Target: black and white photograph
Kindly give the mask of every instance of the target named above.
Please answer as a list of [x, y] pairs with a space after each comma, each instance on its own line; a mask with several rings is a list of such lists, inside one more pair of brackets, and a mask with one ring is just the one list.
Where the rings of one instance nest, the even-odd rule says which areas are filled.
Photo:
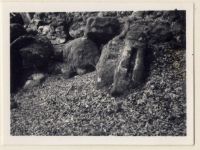
[[3, 61], [4, 65], [2, 75], [4, 87], [2, 91], [4, 100], [3, 107], [4, 116], [3, 131], [5, 144], [40, 145], [90, 144], [121, 145], [168, 145], [189, 145], [194, 143], [194, 133], [193, 115], [194, 111], [193, 82], [193, 22], [192, 5], [186, 4], [168, 4], [164, 5], [154, 4], [125, 4], [119, 3], [106, 5], [106, 3], [48, 3], [32, 3], [32, 6], [27, 3], [16, 3], [4, 6], [4, 22], [8, 23], [3, 26]]
[[32, 135], [43, 136], [116, 136], [186, 136], [186, 56], [186, 31], [185, 27], [186, 21], [186, 12], [181, 10], [174, 10], [170, 11], [119, 11], [85, 12], [23, 12], [19, 13], [15, 12], [10, 13], [10, 40], [11, 62], [11, 129], [10, 134], [14, 136]]

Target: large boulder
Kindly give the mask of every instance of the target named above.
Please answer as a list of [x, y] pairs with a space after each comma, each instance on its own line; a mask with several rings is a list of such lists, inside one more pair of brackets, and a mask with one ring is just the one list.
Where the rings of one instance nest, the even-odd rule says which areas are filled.
[[35, 72], [46, 72], [48, 68], [49, 62], [51, 62], [51, 58], [53, 57], [53, 48], [50, 42], [47, 38], [39, 36], [33, 37], [35, 36], [21, 36], [15, 40], [11, 43], [11, 49], [10, 47], [11, 53], [11, 92], [15, 92], [17, 89], [23, 85], [27, 77], [28, 76]]
[[[99, 61], [97, 65], [97, 87], [110, 86], [111, 88], [111, 94], [114, 96], [124, 93], [128, 88], [135, 87], [143, 83], [145, 77], [148, 73], [148, 67], [152, 59], [157, 59], [152, 57], [156, 56], [155, 53], [158, 53], [158, 49], [155, 47], [159, 44], [168, 45], [172, 48], [180, 47], [180, 43], [184, 43], [184, 39], [185, 33], [181, 30], [185, 30], [184, 14], [182, 11], [178, 16], [176, 11], [174, 12], [160, 12], [150, 11], [146, 12], [141, 11], [137, 12], [133, 12], [128, 18], [125, 22], [124, 28], [120, 34], [103, 47], [102, 54]], [[171, 21], [174, 24], [170, 24]], [[112, 44], [113, 42], [118, 44]], [[176, 45], [176, 47], [173, 46]]]
[[82, 74], [95, 69], [95, 66], [99, 58], [100, 54], [100, 53], [95, 43], [88, 39], [84, 37], [80, 38], [78, 38], [74, 40], [73, 40], [66, 44], [64, 49], [63, 52], [63, 62], [67, 64], [67, 68], [65, 70], [66, 76], [69, 77], [73, 75], [74, 74]]
[[100, 59], [97, 65], [97, 87], [112, 86], [111, 93], [113, 96], [122, 94], [129, 86], [135, 86], [141, 83], [143, 79], [144, 75], [144, 58], [147, 42], [146, 38], [146, 34], [149, 33], [149, 28], [148, 30], [146, 24], [140, 22], [140, 23], [132, 25], [134, 26], [125, 25], [125, 31], [122, 31], [122, 34], [120, 34], [112, 40], [108, 42], [108, 44], [104, 46]]
[[119, 34], [120, 26], [118, 19], [115, 17], [91, 17], [89, 18], [88, 18], [86, 27], [85, 32], [84, 34], [90, 39], [97, 43], [99, 45], [103, 43], [104, 44], [108, 42], [110, 40], [116, 35]]
[[12, 43], [11, 51], [19, 51], [20, 55], [22, 59], [22, 64], [24, 69], [43, 70], [48, 66], [48, 64], [53, 56], [53, 48], [50, 42], [46, 37], [39, 36], [33, 37], [35, 36], [21, 36]]

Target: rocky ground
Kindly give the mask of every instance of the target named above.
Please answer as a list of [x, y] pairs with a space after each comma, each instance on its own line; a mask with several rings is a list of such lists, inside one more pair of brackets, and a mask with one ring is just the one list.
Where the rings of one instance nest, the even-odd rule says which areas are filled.
[[80, 13], [12, 13], [11, 17], [11, 131], [11, 135], [49, 135], [54, 136], [71, 135], [80, 136], [84, 135], [101, 136], [109, 135], [124, 136], [186, 136], [186, 82], [185, 17], [185, 11], [173, 10], [175, 11], [151, 11], [129, 12], [102, 12]]
[[131, 89], [123, 95], [119, 97], [112, 97], [109, 93], [109, 87], [100, 90], [96, 90], [95, 83], [96, 72], [92, 72], [81, 76], [76, 76], [66, 80], [62, 75], [58, 76], [53, 75], [47, 78], [41, 85], [28, 90], [22, 90], [11, 97], [18, 102], [18, 109], [11, 109], [11, 134], [14, 135], [91, 135], [95, 136], [100, 135], [104, 135], [149, 136], [175, 136], [186, 135], [186, 100], [184, 91], [185, 89], [185, 50], [165, 50], [152, 64], [149, 77], [146, 79], [146, 83], [135, 89]]

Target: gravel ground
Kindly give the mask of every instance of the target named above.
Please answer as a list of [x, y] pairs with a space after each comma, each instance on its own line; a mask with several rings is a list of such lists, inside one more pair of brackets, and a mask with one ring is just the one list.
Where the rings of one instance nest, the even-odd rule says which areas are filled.
[[95, 87], [95, 82], [96, 72], [92, 72], [81, 76], [76, 76], [70, 79], [66, 79], [60, 75], [49, 76], [41, 85], [28, 90], [22, 89], [16, 94], [11, 96], [11, 99], [15, 99], [19, 103], [19, 107], [11, 110], [11, 135], [64, 135], [72, 135], [77, 136], [88, 135], [99, 136], [97, 135], [138, 136], [186, 136], [186, 108], [185, 85], [185, 50], [166, 50], [157, 53], [151, 65], [149, 74], [144, 84], [135, 89], [131, 89], [121, 96], [116, 98], [111, 96], [109, 93], [110, 88], [98, 90]]

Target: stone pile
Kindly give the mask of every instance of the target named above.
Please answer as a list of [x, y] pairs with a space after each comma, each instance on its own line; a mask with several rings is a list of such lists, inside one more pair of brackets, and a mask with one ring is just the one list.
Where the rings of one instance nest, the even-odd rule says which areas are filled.
[[158, 49], [155, 45], [162, 43], [167, 43], [173, 48], [185, 48], [185, 12], [176, 10], [174, 11], [159, 11], [117, 12], [92, 12], [48, 13], [25, 13], [23, 14], [13, 13], [11, 15], [11, 73], [13, 78], [12, 81], [16, 79], [17, 74], [19, 74], [19, 70], [28, 68], [34, 72], [62, 73], [68, 78], [78, 74], [80, 75], [96, 69], [97, 71], [96, 83], [98, 88], [103, 88], [105, 85], [111, 87], [111, 93], [114, 95], [120, 95], [125, 91], [133, 87], [136, 87], [144, 82], [147, 74], [148, 66], [153, 58], [153, 53], [157, 53]]
[[[185, 15], [184, 12], [180, 12], [180, 14], [176, 11], [172, 11], [170, 12], [138, 12], [134, 13], [129, 17], [124, 26], [124, 30], [116, 37], [110, 41], [103, 48], [101, 56], [97, 65], [97, 87], [101, 88], [105, 86], [111, 86], [111, 94], [114, 96], [119, 95], [123, 93], [130, 88], [142, 84], [145, 78], [147, 68], [145, 68], [146, 64], [150, 63], [149, 59], [147, 59], [148, 55], [152, 55], [151, 53], [153, 50], [155, 54], [157, 49], [151, 49], [156, 47], [157, 44], [166, 43], [171, 44], [171, 48], [184, 47], [185, 41], [185, 30], [179, 30], [184, 28], [185, 24], [183, 19]], [[181, 16], [177, 16], [178, 13]], [[176, 27], [172, 26], [175, 25]]]
[[68, 32], [68, 25], [70, 22], [70, 20], [67, 20], [65, 14], [66, 13], [35, 13], [33, 16], [33, 17], [30, 24], [28, 25], [27, 30], [30, 30], [37, 31], [39, 34], [44, 35], [50, 40], [52, 44], [60, 44], [64, 43], [70, 38]]

